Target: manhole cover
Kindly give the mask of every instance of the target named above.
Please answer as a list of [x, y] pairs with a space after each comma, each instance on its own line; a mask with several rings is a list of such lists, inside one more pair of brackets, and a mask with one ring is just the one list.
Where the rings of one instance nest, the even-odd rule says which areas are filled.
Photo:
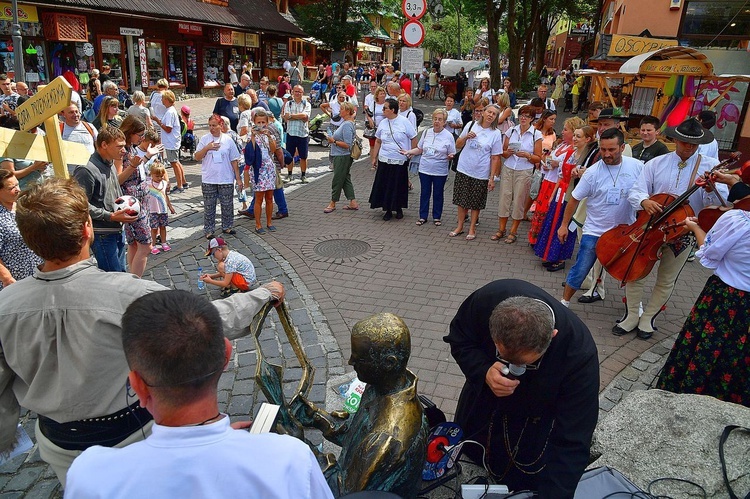
[[313, 249], [316, 254], [326, 258], [352, 258], [366, 253], [371, 249], [371, 245], [365, 241], [354, 239], [331, 239], [316, 244]]

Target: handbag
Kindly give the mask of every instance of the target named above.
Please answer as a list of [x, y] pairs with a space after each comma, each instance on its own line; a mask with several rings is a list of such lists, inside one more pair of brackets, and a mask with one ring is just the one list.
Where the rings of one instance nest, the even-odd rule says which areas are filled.
[[362, 144], [361, 140], [356, 136], [350, 148], [350, 154], [353, 160], [357, 160], [361, 157], [362, 151]]
[[[457, 171], [457, 167], [460, 155], [463, 150], [463, 147], [462, 149], [456, 152], [450, 164], [450, 169], [455, 172]], [[467, 136], [471, 130], [476, 122], [472, 121], [467, 132]]]
[[543, 181], [544, 175], [541, 168], [535, 168], [532, 176], [530, 190], [529, 195], [532, 200], [536, 200], [539, 194], [540, 188]]

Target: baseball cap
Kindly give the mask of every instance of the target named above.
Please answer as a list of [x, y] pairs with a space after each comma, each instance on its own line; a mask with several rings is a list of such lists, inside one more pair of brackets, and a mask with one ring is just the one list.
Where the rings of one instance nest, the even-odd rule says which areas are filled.
[[287, 93], [283, 96], [283, 99], [287, 99], [291, 98], [291, 94]]
[[191, 111], [190, 107], [186, 105], [183, 105], [181, 108], [182, 113], [187, 114], [185, 115], [190, 115]]
[[216, 248], [221, 248], [219, 247], [227, 246], [226, 245], [225, 241], [221, 238], [213, 238], [209, 241], [208, 246], [208, 248], [206, 253], [205, 256], [209, 256]]

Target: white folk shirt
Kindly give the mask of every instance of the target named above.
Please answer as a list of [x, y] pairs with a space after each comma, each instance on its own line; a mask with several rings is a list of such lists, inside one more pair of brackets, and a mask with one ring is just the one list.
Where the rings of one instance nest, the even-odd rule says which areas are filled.
[[472, 121], [465, 126], [460, 137], [464, 137], [469, 133], [469, 129], [476, 134], [475, 138], [466, 140], [458, 161], [457, 171], [476, 179], [486, 180], [489, 179], [491, 171], [491, 157], [502, 154], [503, 146], [503, 135], [499, 130], [488, 127], [484, 128], [479, 124]]
[[456, 150], [454, 136], [445, 128], [436, 134], [432, 128], [425, 131], [419, 141], [418, 147], [423, 151], [420, 161], [418, 171], [423, 174], [437, 176], [447, 176], [449, 168], [449, 160], [448, 155], [455, 154]]
[[197, 146], [197, 150], [199, 151], [206, 147], [209, 143], [216, 141], [220, 141], [220, 148], [216, 151], [208, 151], [202, 161], [201, 169], [202, 179], [202, 183], [209, 184], [233, 184], [235, 180], [235, 172], [231, 161], [238, 161], [240, 157], [240, 153], [234, 140], [227, 134], [221, 133], [220, 137], [214, 137], [210, 132], [201, 138]]
[[[508, 139], [508, 144], [520, 143], [520, 147], [518, 151], [523, 151], [533, 154], [536, 142], [543, 139], [541, 132], [533, 126], [530, 126], [527, 131], [521, 134], [521, 125], [517, 125], [505, 131], [505, 135]], [[518, 171], [534, 169], [534, 164], [530, 162], [527, 158], [522, 158], [514, 154], [504, 160], [503, 167]]]
[[707, 144], [703, 144], [699, 145], [697, 153], [704, 155], [702, 156], [713, 158], [719, 160], [719, 150], [718, 143], [715, 138], [713, 141]]
[[610, 166], [600, 160], [586, 170], [572, 194], [573, 198], [579, 201], [587, 198], [587, 214], [583, 229], [583, 235], [600, 236], [605, 232], [620, 224], [632, 224], [635, 220], [635, 211], [628, 201], [628, 193], [640, 175], [643, 165], [640, 161], [623, 156], [621, 164]]
[[406, 162], [407, 157], [399, 152], [402, 149], [411, 149], [411, 141], [417, 134], [416, 130], [409, 120], [399, 114], [393, 119], [384, 118], [378, 126], [376, 133], [376, 137], [381, 140], [381, 144], [378, 155], [379, 159], [397, 160], [401, 162]]
[[146, 439], [123, 448], [91, 447], [75, 459], [67, 475], [66, 498], [130, 499], [137, 497], [226, 498], [240, 495], [276, 499], [332, 499], [332, 494], [314, 456], [306, 444], [294, 437], [270, 433], [251, 435], [248, 431], [231, 429], [228, 415], [213, 424], [199, 426], [169, 427], [153, 424], [151, 435]]
[[703, 266], [714, 270], [714, 274], [720, 278], [725, 284], [750, 293], [750, 212], [738, 209], [727, 211], [721, 216], [713, 227], [708, 233], [703, 244], [696, 254]]
[[[632, 206], [637, 210], [643, 209], [641, 205], [642, 201], [655, 194], [664, 193], [679, 196], [688, 190], [694, 183], [695, 179], [711, 169], [720, 162], [715, 159], [702, 156], [695, 177], [690, 178], [699, 155], [695, 154], [688, 159], [684, 168], [680, 169], [678, 165], [681, 160], [674, 151], [648, 161], [644, 166], [640, 176], [630, 192], [628, 197]], [[721, 204], [715, 193], [710, 193], [701, 187], [690, 196], [689, 203], [696, 216], [700, 210], [707, 206]], [[726, 185], [717, 183], [716, 186], [724, 199], [728, 197], [728, 189]]]

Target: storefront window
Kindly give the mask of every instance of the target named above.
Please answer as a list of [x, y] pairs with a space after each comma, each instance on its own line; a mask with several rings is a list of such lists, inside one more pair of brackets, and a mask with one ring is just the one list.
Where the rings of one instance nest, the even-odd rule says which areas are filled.
[[224, 69], [225, 65], [224, 56], [224, 50], [217, 48], [208, 48], [204, 48], [203, 66], [204, 74], [204, 87], [215, 87], [224, 85]]
[[150, 87], [155, 87], [158, 80], [164, 77], [165, 73], [163, 65], [163, 55], [162, 44], [157, 42], [147, 42], [146, 47], [148, 71], [148, 82]]
[[102, 54], [102, 66], [106, 64], [110, 66], [111, 70], [110, 75], [111, 80], [115, 82], [119, 86], [125, 86], [123, 70], [123, 63], [124, 57], [123, 44], [120, 39], [108, 38], [101, 38], [100, 43]]
[[264, 44], [265, 55], [268, 66], [272, 68], [281, 68], [284, 62], [288, 57], [288, 47], [286, 43], [281, 43], [273, 41], [269, 41]]
[[185, 85], [185, 72], [183, 67], [184, 61], [184, 47], [176, 46], [168, 46], [168, 79], [171, 85]]
[[[689, 0], [685, 8], [685, 12], [681, 35], [687, 38], [694, 39], [698, 38], [705, 39], [706, 43], [712, 40], [711, 46], [736, 46], [740, 39], [747, 40], [750, 32], [750, 10], [745, 6], [746, 0]], [[726, 43], [717, 43], [716, 37], [720, 38]]]

